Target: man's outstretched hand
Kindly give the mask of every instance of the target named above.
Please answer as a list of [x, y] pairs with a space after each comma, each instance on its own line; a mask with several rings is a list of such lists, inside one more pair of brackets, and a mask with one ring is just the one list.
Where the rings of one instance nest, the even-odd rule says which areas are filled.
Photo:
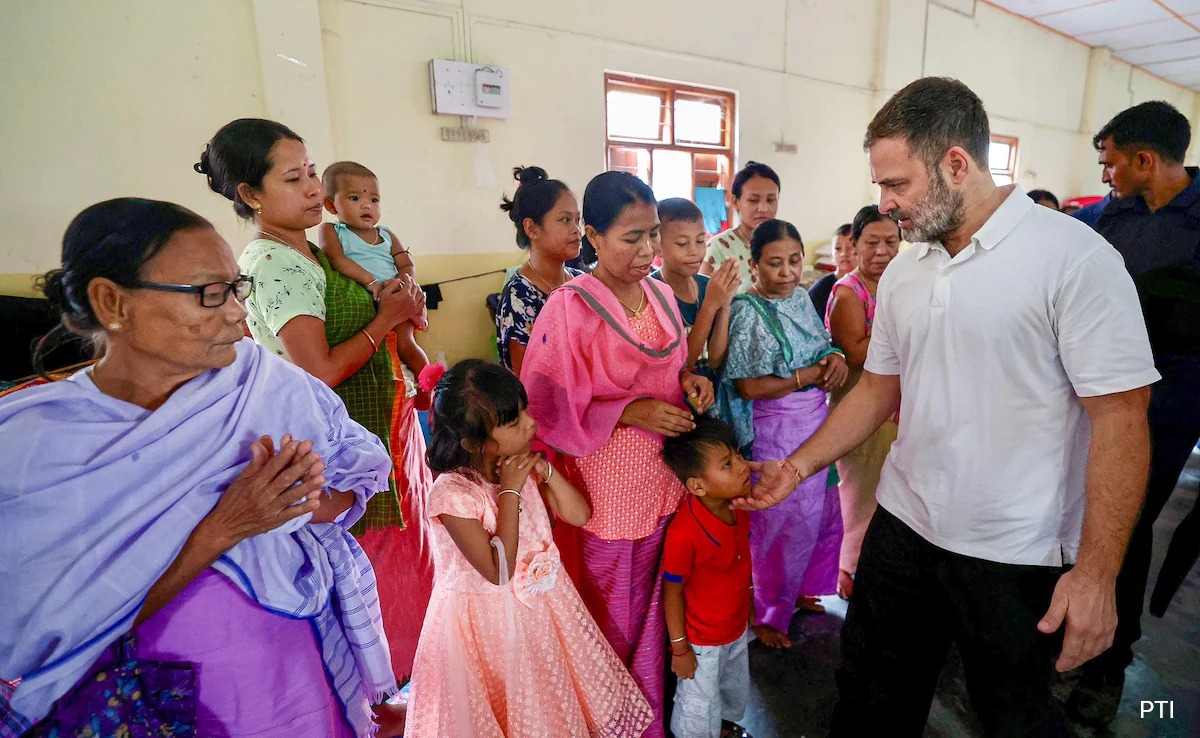
[[749, 496], [731, 500], [731, 506], [736, 509], [751, 511], [763, 510], [780, 503], [796, 488], [802, 479], [797, 477], [790, 466], [781, 461], [771, 461], [767, 462], [749, 462], [751, 471], [759, 475], [758, 481], [752, 488]]

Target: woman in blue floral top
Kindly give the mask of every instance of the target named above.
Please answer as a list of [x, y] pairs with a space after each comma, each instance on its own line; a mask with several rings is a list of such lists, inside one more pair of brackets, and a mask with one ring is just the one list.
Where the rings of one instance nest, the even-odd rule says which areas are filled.
[[[751, 265], [758, 277], [751, 292], [736, 297], [732, 304], [729, 347], [724, 367], [724, 379], [744, 402], [733, 404], [732, 420], [740, 442], [757, 462], [781, 459], [813, 435], [827, 417], [826, 393], [843, 385], [848, 373], [844, 355], [833, 343], [807, 292], [797, 287], [803, 267], [803, 242], [793, 224], [773, 219], [758, 225], [751, 235]], [[838, 563], [843, 531], [838, 490], [823, 470], [798, 483], [795, 503], [752, 513], [750, 538], [754, 585], [755, 632], [764, 645], [785, 648], [791, 646], [786, 633], [796, 608], [823, 613], [817, 597], [836, 592]]]
[[518, 374], [535, 320], [552, 291], [582, 273], [564, 264], [579, 255], [581, 242], [580, 212], [577, 200], [564, 182], [549, 179], [545, 171], [537, 167], [519, 167], [514, 169], [514, 177], [520, 184], [512, 199], [503, 198], [501, 206], [515, 225], [517, 246], [529, 251], [528, 259], [507, 282], [501, 291], [496, 316], [498, 352], [501, 364]]

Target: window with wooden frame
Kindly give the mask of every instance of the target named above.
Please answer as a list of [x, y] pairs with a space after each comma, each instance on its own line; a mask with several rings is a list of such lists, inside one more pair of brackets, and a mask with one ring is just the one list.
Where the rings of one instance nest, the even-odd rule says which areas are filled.
[[999, 186], [1011, 185], [1015, 180], [1017, 165], [1018, 141], [1016, 137], [997, 135], [992, 135], [989, 150], [989, 168], [995, 183]]
[[705, 213], [708, 230], [715, 232], [729, 226], [732, 216], [724, 195], [731, 181], [734, 158], [735, 124], [735, 93], [722, 90], [608, 72], [606, 76], [606, 157], [608, 170], [630, 172], [650, 185], [658, 198], [683, 197], [696, 202]]

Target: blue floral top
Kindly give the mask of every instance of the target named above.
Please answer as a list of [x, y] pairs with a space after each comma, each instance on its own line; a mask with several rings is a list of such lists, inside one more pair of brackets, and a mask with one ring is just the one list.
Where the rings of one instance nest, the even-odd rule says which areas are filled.
[[794, 371], [814, 365], [826, 356], [837, 351], [832, 345], [831, 338], [807, 293], [797, 288], [790, 297], [779, 299], [766, 299], [750, 294], [738, 295], [732, 303], [729, 345], [723, 370], [722, 387], [718, 390], [721, 418], [732, 424], [740, 444], [745, 448], [753, 441], [753, 411], [751, 402], [742, 400], [733, 388], [733, 380], [772, 376], [786, 377]]
[[[531, 281], [518, 272], [502, 288], [496, 314], [497, 342], [500, 363], [511, 370], [513, 366], [509, 349], [509, 342], [514, 340], [524, 347], [528, 344], [535, 320], [548, 299], [548, 295]], [[572, 279], [583, 273], [570, 267], [564, 267], [564, 270]]]

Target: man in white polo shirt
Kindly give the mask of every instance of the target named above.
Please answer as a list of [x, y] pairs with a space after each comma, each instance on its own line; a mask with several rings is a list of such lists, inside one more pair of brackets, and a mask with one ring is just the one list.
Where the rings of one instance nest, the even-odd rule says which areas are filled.
[[859, 445], [902, 404], [900, 430], [882, 473], [877, 493], [879, 508], [867, 532], [843, 634], [832, 736], [921, 736], [948, 647], [954, 641], [962, 655], [972, 704], [989, 736], [1053, 736], [1063, 729], [1049, 690], [1054, 672], [1072, 669], [1106, 649], [1116, 625], [1114, 583], [1142, 499], [1148, 466], [1147, 405], [1150, 385], [1158, 380], [1134, 286], [1117, 251], [1090, 229], [1070, 217], [1035, 205], [1018, 186], [996, 187], [986, 164], [991, 133], [980, 98], [955, 79], [924, 78], [901, 90], [877, 113], [864, 138], [874, 181], [881, 187], [880, 210], [896, 220], [913, 247], [897, 256], [881, 279], [873, 334], [863, 378], [812, 439], [781, 463], [760, 464], [762, 478], [744, 507], [761, 508], [780, 501], [803, 479]]

